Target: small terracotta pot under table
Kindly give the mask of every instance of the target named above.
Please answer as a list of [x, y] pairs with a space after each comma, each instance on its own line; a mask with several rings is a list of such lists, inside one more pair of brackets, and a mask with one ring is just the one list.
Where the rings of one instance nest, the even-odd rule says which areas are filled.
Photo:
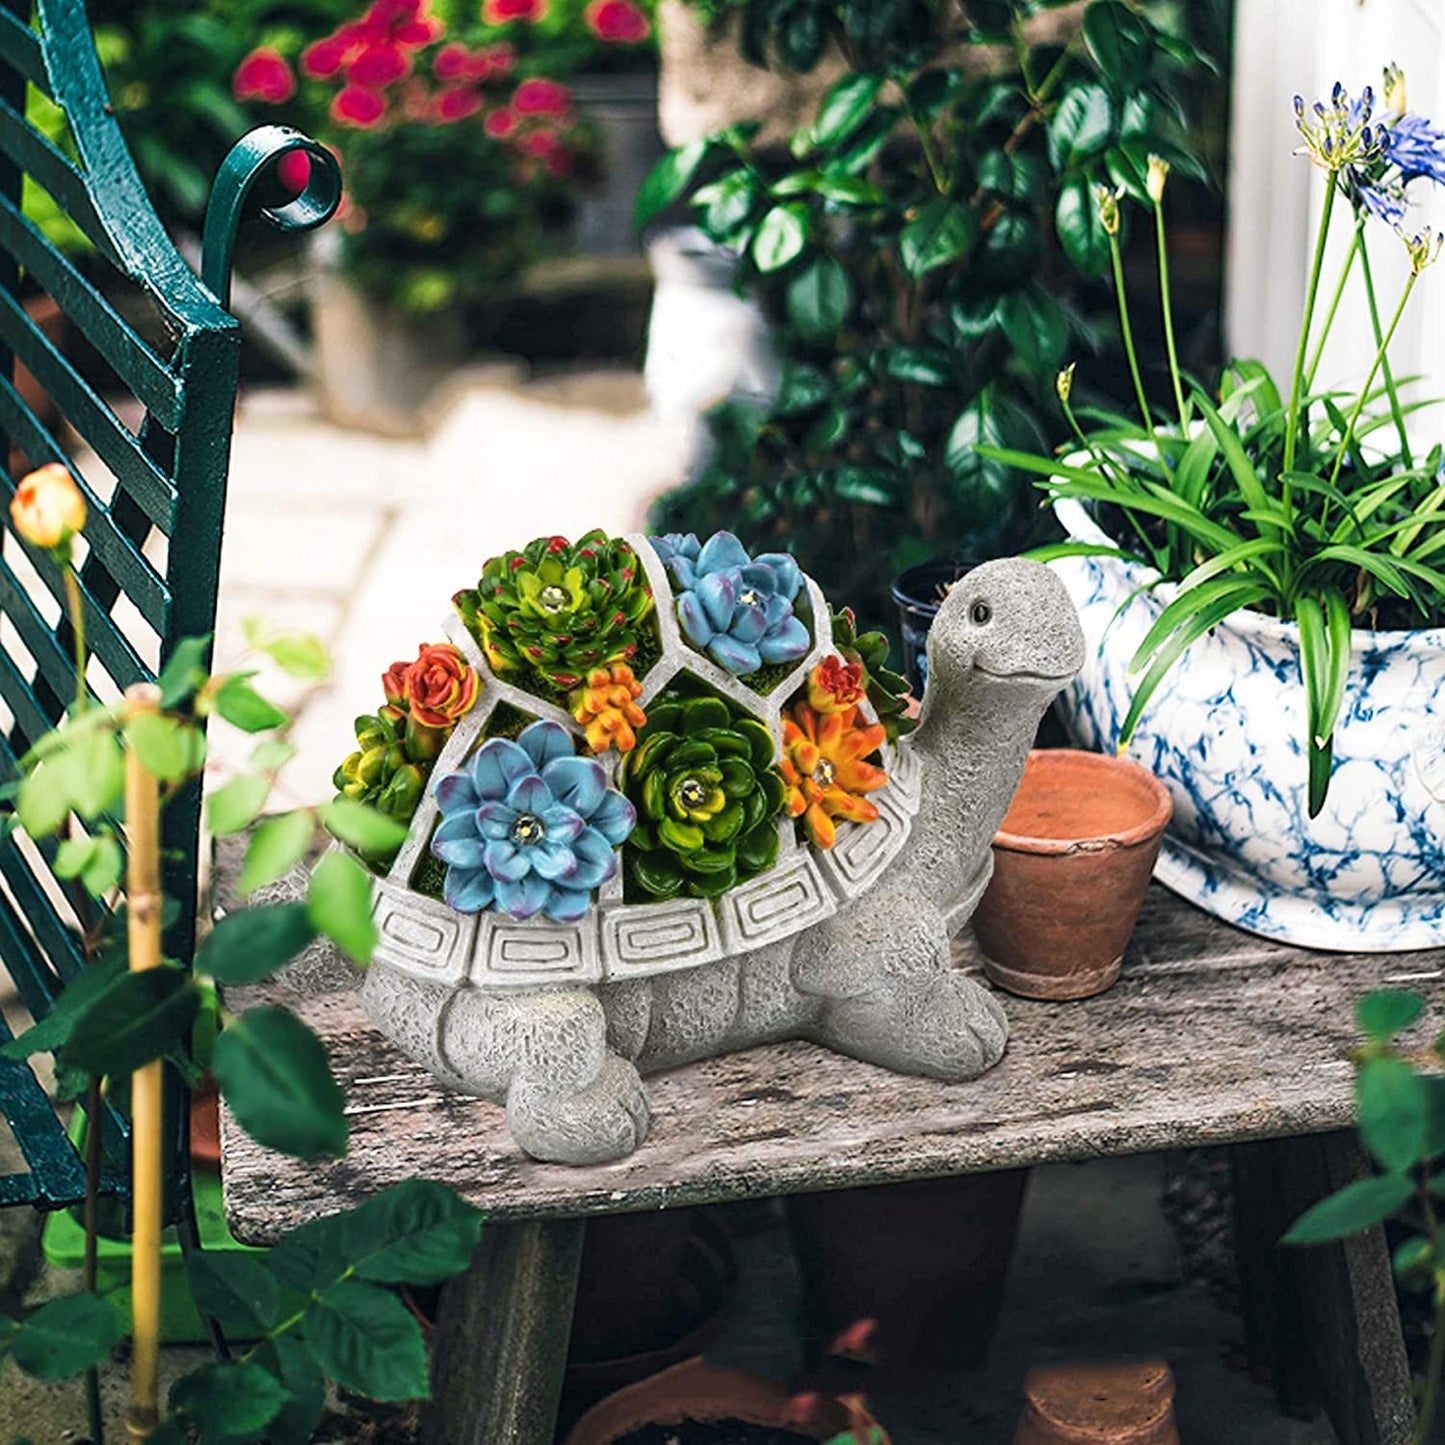
[[972, 921], [990, 980], [1022, 997], [1046, 1000], [1080, 999], [1105, 991], [1118, 979], [1125, 949], [1138, 917], [1173, 807], [1169, 792], [1153, 774], [1127, 759], [1069, 749], [1031, 751], [1020, 786], [993, 844], [996, 870]]
[[1013, 1445], [1181, 1445], [1173, 1411], [1174, 1385], [1171, 1369], [1160, 1361], [1143, 1363], [1066, 1365], [1035, 1368], [1025, 1381], [1025, 1404]]

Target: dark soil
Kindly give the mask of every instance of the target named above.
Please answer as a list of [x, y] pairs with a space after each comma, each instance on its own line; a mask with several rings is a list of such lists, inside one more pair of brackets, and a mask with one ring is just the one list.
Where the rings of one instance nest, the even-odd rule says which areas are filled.
[[813, 1438], [792, 1432], [753, 1425], [738, 1421], [705, 1423], [688, 1422], [675, 1426], [650, 1425], [624, 1437], [617, 1445], [798, 1445]]

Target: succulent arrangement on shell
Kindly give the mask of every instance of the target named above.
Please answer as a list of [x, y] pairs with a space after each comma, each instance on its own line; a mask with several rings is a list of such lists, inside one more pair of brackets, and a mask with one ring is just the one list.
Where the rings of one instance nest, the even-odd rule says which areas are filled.
[[[619, 873], [628, 903], [716, 898], [775, 867], [791, 820], [796, 846], [831, 850], [843, 824], [865, 826], [880, 816], [869, 795], [886, 786], [889, 748], [914, 725], [905, 713], [907, 682], [884, 666], [887, 642], [880, 634], [857, 635], [851, 611], [817, 613], [799, 564], [783, 552], [752, 556], [732, 534], [647, 538], [651, 559], [639, 557], [634, 542], [595, 530], [576, 540], [544, 536], [486, 561], [476, 585], [454, 594], [454, 608], [475, 650], [470, 660], [453, 643], [423, 645], [415, 661], [395, 664], [383, 675], [384, 707], [357, 720], [357, 747], [334, 775], [338, 790], [408, 822], [432, 789], [438, 818], [425, 847], [431, 875], [419, 882], [459, 912], [495, 911], [514, 919], [578, 920]], [[507, 700], [489, 699], [480, 728], [438, 769], [449, 738], [489, 688]], [[662, 569], [673, 626], [662, 628], [648, 566]], [[648, 673], [666, 657], [662, 685], [647, 686]], [[391, 865], [396, 850], [366, 859], [379, 871]]]

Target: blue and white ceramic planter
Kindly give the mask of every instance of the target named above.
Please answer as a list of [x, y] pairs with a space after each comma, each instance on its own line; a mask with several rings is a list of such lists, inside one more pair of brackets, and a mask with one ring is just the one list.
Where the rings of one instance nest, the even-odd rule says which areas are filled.
[[[1324, 810], [1313, 820], [1307, 814], [1303, 692], [1296, 625], [1245, 610], [1191, 645], [1153, 697], [1127, 751], [1166, 781], [1176, 806], [1155, 877], [1212, 914], [1258, 934], [1309, 948], [1398, 952], [1445, 945], [1445, 629], [1405, 632], [1357, 631], [1345, 704], [1336, 733], [1334, 773]], [[1080, 612], [1088, 645], [1085, 669], [1060, 699], [1069, 729], [1082, 747], [1114, 750], [1133, 691], [1126, 664], [1176, 588], [1166, 582], [1142, 592], [1157, 576], [1150, 568], [1109, 557], [1063, 559], [1052, 564]], [[1055, 506], [1062, 525], [1078, 541], [1109, 542], [1078, 501], [1065, 500]]]

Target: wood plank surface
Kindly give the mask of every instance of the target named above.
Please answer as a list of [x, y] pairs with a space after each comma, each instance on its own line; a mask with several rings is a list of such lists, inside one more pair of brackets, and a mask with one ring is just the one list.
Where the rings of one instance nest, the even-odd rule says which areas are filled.
[[[1353, 1004], [1371, 986], [1428, 987], [1445, 976], [1445, 951], [1390, 955], [1319, 954], [1281, 948], [1214, 921], [1156, 886], [1151, 891], [1119, 984], [1099, 998], [1075, 1003], [1033, 1003], [1003, 995], [1013, 1031], [1005, 1060], [981, 1080], [955, 1085], [904, 1077], [801, 1043], [764, 1047], [649, 1078], [654, 1117], [650, 1138], [633, 1156], [606, 1166], [572, 1168], [530, 1161], [510, 1140], [501, 1108], [450, 1093], [378, 1035], [348, 992], [283, 998], [324, 1036], [349, 1102], [353, 1137], [348, 1159], [333, 1163], [301, 1163], [264, 1151], [222, 1119], [227, 1215], [238, 1238], [262, 1244], [309, 1217], [335, 1211], [400, 1180], [420, 1175], [448, 1182], [493, 1217], [515, 1219], [610, 1213], [803, 1192], [1159, 1149], [1316, 1133], [1344, 1128], [1351, 1122]], [[1432, 1038], [1440, 1021], [1426, 1018], [1420, 1039]], [[974, 967], [965, 944], [959, 964]]]

